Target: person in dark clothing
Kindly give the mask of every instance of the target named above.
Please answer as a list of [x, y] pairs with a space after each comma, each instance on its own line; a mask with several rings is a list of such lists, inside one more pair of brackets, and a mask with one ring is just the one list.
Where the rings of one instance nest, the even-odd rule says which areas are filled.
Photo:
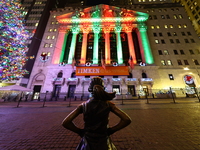
[[[74, 110], [63, 120], [62, 124], [65, 128], [70, 130], [76, 133], [83, 138], [77, 147], [76, 150], [116, 150], [116, 148], [110, 139], [110, 135], [111, 135], [117, 131], [124, 128], [130, 124], [131, 123], [131, 119], [130, 118], [127, 114], [117, 107], [116, 107], [114, 103], [110, 102], [115, 96], [115, 92], [113, 93], [109, 93], [104, 90], [103, 81], [100, 77], [94, 77], [93, 79], [92, 77], [88, 91], [92, 93], [92, 98], [85, 102], [84, 102], [80, 105]], [[112, 112], [120, 118], [120, 121], [115, 126], [111, 127], [108, 126], [109, 120], [109, 113]], [[78, 115], [83, 113], [84, 126], [84, 130], [76, 126], [73, 122], [73, 121]]]

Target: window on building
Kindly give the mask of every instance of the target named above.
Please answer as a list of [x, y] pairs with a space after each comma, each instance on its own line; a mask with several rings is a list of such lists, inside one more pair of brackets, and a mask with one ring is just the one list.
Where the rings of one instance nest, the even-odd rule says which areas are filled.
[[196, 9], [197, 12], [199, 10], [199, 6], [197, 6]]
[[178, 65], [182, 65], [182, 61], [181, 60], [177, 60]]
[[165, 66], [166, 65], [165, 60], [161, 60], [161, 65]]
[[163, 34], [161, 33], [159, 33], [159, 36], [163, 36]]
[[194, 9], [192, 12], [193, 16], [196, 12]]
[[183, 50], [180, 50], [180, 54], [183, 55], [185, 54]]
[[157, 19], [157, 16], [155, 15], [152, 16], [154, 17], [152, 18]]
[[164, 51], [164, 55], [169, 55], [169, 54], [168, 50], [164, 50], [163, 53]]
[[177, 15], [175, 13], [174, 15], [174, 19], [177, 19]]
[[56, 23], [54, 22], [53, 20], [51, 23], [52, 25]]
[[55, 36], [52, 36], [52, 39], [55, 39]]
[[198, 60], [194, 59], [193, 60], [193, 61], [195, 65], [199, 65], [199, 64]]
[[200, 50], [198, 49], [195, 50], [197, 54], [200, 54]]
[[49, 34], [46, 39], [50, 39], [51, 36]]
[[50, 32], [52, 32], [54, 30], [50, 28], [49, 31]]
[[169, 32], [166, 33], [168, 34], [166, 35], [171, 36], [171, 33]]
[[155, 28], [160, 29], [160, 26], [158, 25], [155, 26], [157, 27]]
[[152, 16], [150, 14], [149, 19], [150, 20], [152, 20]]
[[170, 39], [170, 43], [174, 43], [173, 39]]
[[154, 25], [151, 25], [151, 29], [155, 29]]
[[184, 64], [186, 65], [190, 65], [189, 64], [187, 60], [184, 60]]
[[168, 25], [164, 25], [164, 28], [168, 28]]
[[55, 28], [54, 31], [55, 32], [58, 30]]
[[187, 28], [187, 25], [185, 24], [182, 26], [185, 28]]
[[49, 46], [49, 47], [53, 47], [53, 46], [52, 42]]
[[178, 28], [181, 28], [181, 25], [179, 23]]
[[188, 39], [184, 39], [185, 43], [189, 43], [189, 40]]
[[173, 74], [168, 74], [170, 80], [174, 80]]
[[173, 32], [173, 36], [177, 36], [177, 33], [175, 32]]
[[157, 37], [157, 33], [153, 33], [154, 37]]
[[62, 78], [63, 74], [62, 71], [57, 74], [57, 78]]
[[168, 15], [165, 16], [167, 17], [165, 18], [170, 19], [170, 16]]
[[179, 39], [176, 39], [176, 43], [180, 43]]
[[156, 44], [159, 44], [159, 40], [157, 38], [155, 41]]
[[162, 50], [158, 50], [158, 54], [161, 55], [163, 55]]
[[182, 36], [185, 36], [186, 35], [185, 32], [181, 32]]
[[162, 38], [161, 40], [161, 43], [164, 44], [165, 44], [165, 42]]
[[182, 19], [183, 18], [181, 14], [179, 14], [179, 18]]
[[165, 16], [163, 15], [160, 16], [162, 17], [160, 18], [165, 19]]
[[174, 54], [177, 55], [178, 55], [178, 51], [177, 50], [173, 50]]
[[194, 54], [193, 50], [189, 50], [190, 54], [193, 55], [194, 55]]
[[49, 47], [49, 45], [50, 44], [46, 43], [44, 45], [45, 49], [47, 47]]
[[187, 32], [188, 35], [191, 36], [191, 32]]
[[171, 28], [173, 28], [173, 25], [171, 24], [168, 26]]
[[167, 65], [172, 66], [172, 64], [171, 60], [167, 60]]
[[195, 43], [194, 39], [190, 39], [192, 43]]

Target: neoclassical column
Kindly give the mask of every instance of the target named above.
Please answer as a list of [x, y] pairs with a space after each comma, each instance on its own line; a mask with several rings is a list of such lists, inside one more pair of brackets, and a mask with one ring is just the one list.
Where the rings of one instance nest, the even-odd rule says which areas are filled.
[[137, 62], [135, 54], [135, 50], [132, 36], [132, 25], [126, 25], [125, 30], [127, 34], [128, 39], [129, 53], [132, 58], [134, 64], [138, 63]]
[[60, 62], [63, 62], [65, 52], [66, 48], [67, 39], [69, 34], [69, 30], [66, 30], [66, 32], [64, 38], [62, 49], [60, 56]]
[[100, 30], [100, 26], [98, 25], [93, 25], [94, 38], [93, 49], [93, 64], [98, 64], [98, 55], [99, 57], [98, 49], [98, 45], [99, 43], [98, 42]]
[[55, 47], [55, 49], [52, 60], [52, 64], [59, 64], [60, 62], [60, 58], [62, 51], [62, 50], [64, 47], [65, 43], [64, 43], [66, 35], [66, 28], [62, 27], [64, 28], [60, 27], [59, 30], [59, 32], [57, 40]]
[[154, 62], [153, 56], [151, 50], [148, 38], [146, 31], [147, 31], [147, 28], [145, 24], [139, 24], [138, 27], [137, 33], [139, 41], [141, 53], [142, 55], [142, 61], [147, 63], [148, 64], [153, 64]]
[[118, 64], [123, 64], [123, 59], [122, 46], [120, 33], [122, 28], [121, 25], [117, 25], [115, 28], [116, 37], [117, 43], [116, 41], [117, 45], [117, 54]]
[[72, 64], [75, 52], [76, 43], [77, 37], [78, 32], [79, 34], [80, 28], [76, 25], [75, 24], [72, 28], [72, 34], [73, 32], [72, 39], [70, 48], [68, 60], [68, 64]]
[[83, 29], [83, 37], [82, 46], [81, 55], [80, 64], [85, 64], [86, 63], [86, 59], [87, 47], [87, 39], [89, 31], [89, 26], [84, 26]]
[[105, 39], [105, 62], [106, 64], [110, 64], [111, 63], [110, 52], [110, 26], [108, 25], [104, 27]]

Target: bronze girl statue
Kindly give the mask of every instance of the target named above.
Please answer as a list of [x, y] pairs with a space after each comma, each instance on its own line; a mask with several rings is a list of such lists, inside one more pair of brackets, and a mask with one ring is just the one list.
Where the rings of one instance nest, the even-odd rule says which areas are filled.
[[[92, 94], [92, 98], [85, 102], [84, 102], [80, 105], [74, 110], [63, 120], [62, 124], [65, 128], [70, 130], [76, 133], [83, 138], [80, 143], [77, 147], [76, 150], [116, 150], [116, 148], [112, 142], [111, 141], [109, 136], [119, 130], [125, 127], [131, 123], [131, 119], [130, 118], [127, 114], [117, 107], [116, 107], [114, 103], [110, 102], [115, 96], [115, 92], [111, 93], [109, 93], [104, 90], [103, 81], [100, 77], [94, 77], [93, 79], [92, 77], [88, 90]], [[120, 119], [119, 123], [112, 127], [108, 127], [109, 119], [109, 113], [112, 112], [120, 118]], [[81, 129], [76, 126], [73, 122], [74, 119], [83, 112], [84, 128], [85, 129]]]

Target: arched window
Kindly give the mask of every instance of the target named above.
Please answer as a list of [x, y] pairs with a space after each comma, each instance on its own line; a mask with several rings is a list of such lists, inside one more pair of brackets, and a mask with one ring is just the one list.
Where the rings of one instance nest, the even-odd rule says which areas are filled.
[[142, 78], [147, 78], [147, 77], [146, 73], [142, 73]]
[[76, 78], [76, 73], [74, 71], [71, 75], [71, 78]]
[[62, 78], [63, 74], [61, 70], [57, 75], [57, 78]]

